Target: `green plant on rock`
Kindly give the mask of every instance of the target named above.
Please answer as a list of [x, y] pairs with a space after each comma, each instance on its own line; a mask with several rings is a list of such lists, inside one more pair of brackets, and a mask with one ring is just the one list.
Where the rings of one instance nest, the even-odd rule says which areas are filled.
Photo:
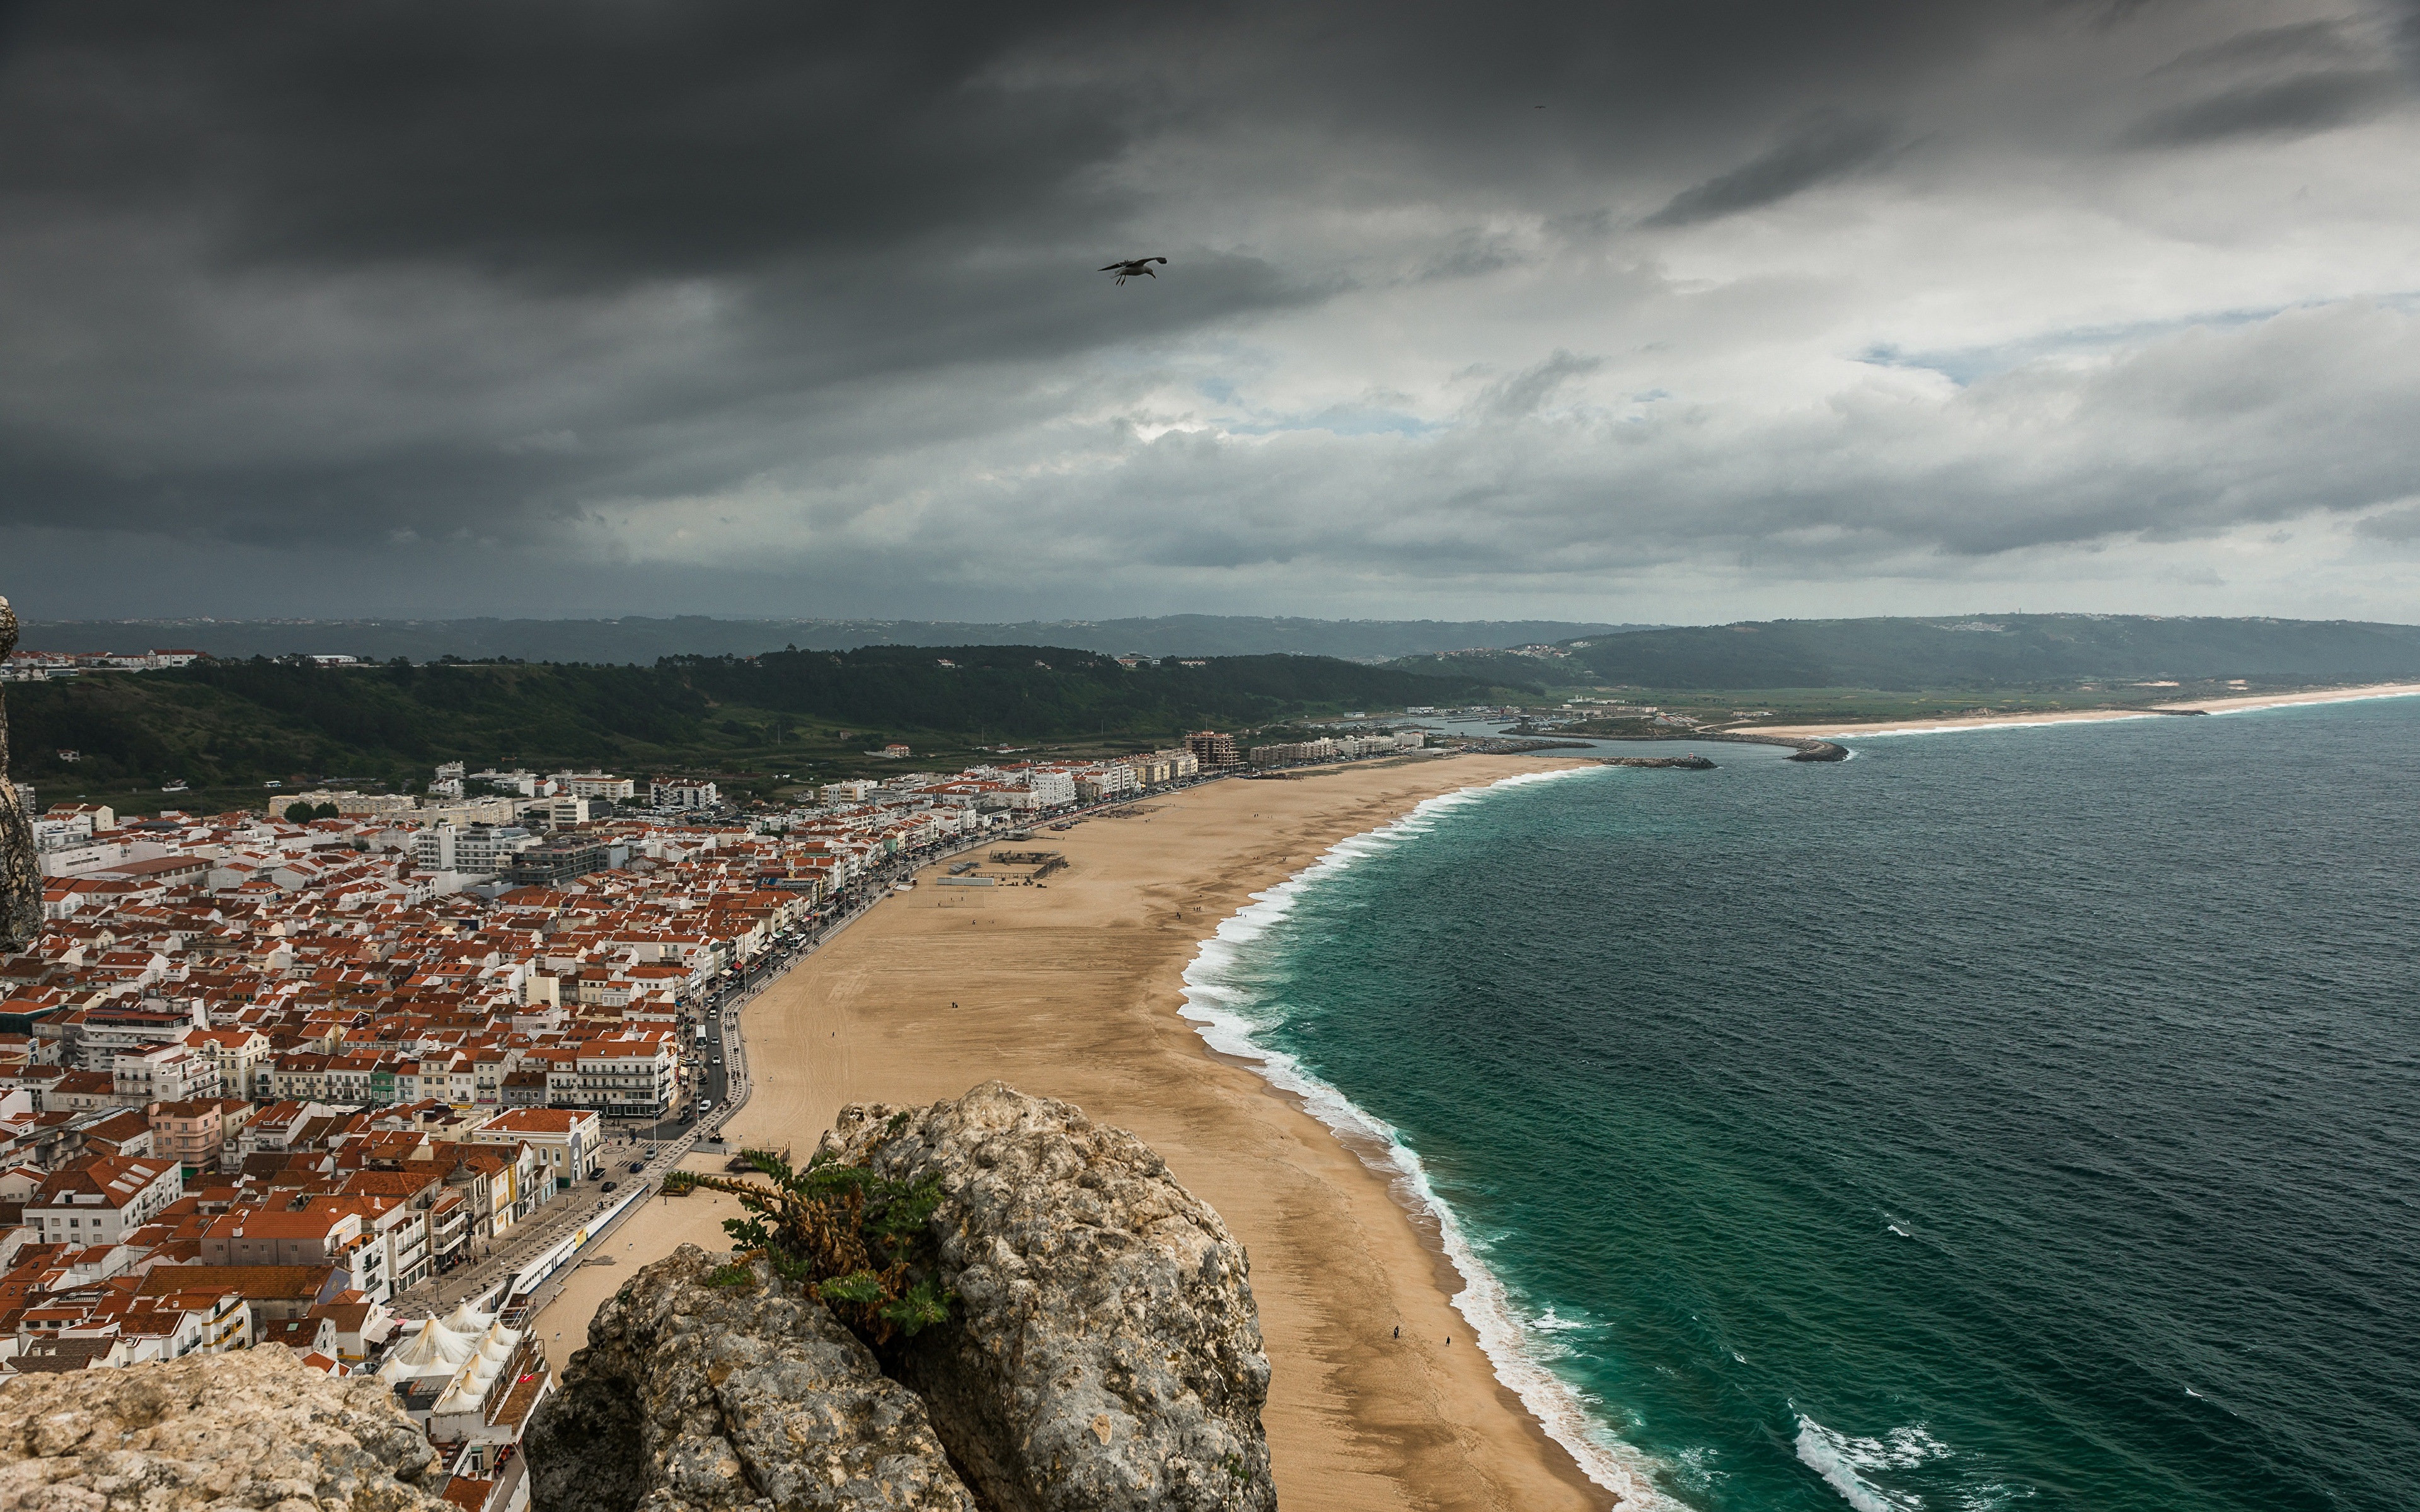
[[743, 1250], [765, 1257], [778, 1275], [807, 1287], [845, 1324], [876, 1347], [945, 1320], [955, 1295], [941, 1287], [928, 1267], [926, 1225], [942, 1198], [938, 1177], [911, 1182], [888, 1179], [819, 1154], [799, 1169], [769, 1150], [745, 1150], [742, 1157], [772, 1181], [770, 1185], [742, 1178], [678, 1172], [683, 1184], [735, 1195], [749, 1216], [726, 1220], [722, 1227]]

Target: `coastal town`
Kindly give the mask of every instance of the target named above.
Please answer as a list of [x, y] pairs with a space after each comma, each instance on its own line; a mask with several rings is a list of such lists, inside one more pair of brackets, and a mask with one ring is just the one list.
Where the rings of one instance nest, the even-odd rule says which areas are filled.
[[325, 787], [274, 795], [270, 811], [131, 816], [85, 801], [32, 808], [43, 903], [40, 938], [0, 963], [0, 1381], [283, 1344], [328, 1375], [378, 1378], [446, 1458], [457, 1505], [510, 1512], [528, 1499], [515, 1445], [563, 1362], [529, 1327], [548, 1290], [747, 1095], [735, 1004], [928, 861], [960, 855], [935, 887], [1047, 886], [1051, 832], [1208, 779], [1419, 749], [1419, 732], [1351, 734], [1244, 749], [1231, 734], [1201, 731], [1174, 748], [1102, 760], [1033, 762], [829, 782], [781, 804], [737, 806], [702, 778], [439, 767], [422, 795]]

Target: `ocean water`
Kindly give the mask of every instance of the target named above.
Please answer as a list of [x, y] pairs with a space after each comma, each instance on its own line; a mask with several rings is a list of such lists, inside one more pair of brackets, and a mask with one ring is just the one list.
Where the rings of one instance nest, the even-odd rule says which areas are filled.
[[1791, 764], [1766, 748], [1713, 746], [1715, 772], [1596, 769], [1454, 795], [1338, 851], [1223, 927], [1189, 971], [1188, 1011], [1220, 1048], [1254, 1054], [1332, 1123], [1383, 1140], [1407, 1199], [1434, 1205], [1470, 1286], [1460, 1301], [1504, 1375], [1600, 1481], [1651, 1504], [1714, 1509], [2382, 1509], [2420, 1507], [2420, 699], [2223, 716], [1859, 739], [1845, 764]]

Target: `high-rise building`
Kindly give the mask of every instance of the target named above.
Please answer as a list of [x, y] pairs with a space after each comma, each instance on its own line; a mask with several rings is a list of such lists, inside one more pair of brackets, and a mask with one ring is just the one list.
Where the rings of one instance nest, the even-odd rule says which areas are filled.
[[1243, 759], [1233, 736], [1211, 731], [1202, 731], [1187, 735], [1186, 744], [1203, 771], [1224, 770], [1241, 766]]

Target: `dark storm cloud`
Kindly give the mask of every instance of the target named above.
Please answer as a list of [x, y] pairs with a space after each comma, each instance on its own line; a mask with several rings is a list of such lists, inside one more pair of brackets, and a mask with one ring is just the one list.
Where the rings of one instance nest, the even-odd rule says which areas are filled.
[[2164, 147], [2188, 146], [2250, 135], [2294, 135], [2331, 130], [2359, 121], [2409, 93], [2405, 82], [2390, 71], [2371, 69], [2335, 69], [2304, 73], [2286, 79], [2235, 88], [2157, 112], [2144, 118], [2128, 135], [2134, 144]]
[[2347, 38], [2341, 22], [2316, 21], [2248, 31], [2218, 42], [2190, 50], [2153, 71], [2154, 75], [2196, 69], [2228, 69], [2286, 62], [2340, 62], [2359, 56], [2360, 47]]
[[[1233, 6], [1102, 13], [1092, 5], [864, 7], [738, 4], [48, 5], [17, 15], [0, 82], [0, 271], [15, 291], [16, 374], [0, 352], [0, 519], [56, 521], [91, 509], [135, 528], [374, 540], [396, 529], [551, 530], [575, 499], [603, 490], [702, 487], [803, 441], [843, 456], [881, 438], [865, 412], [886, 385], [971, 371], [961, 402], [918, 421], [939, 431], [1012, 422], [1040, 373], [1075, 353], [1195, 332], [1347, 286], [1336, 270], [1280, 269], [1245, 251], [1170, 244], [1155, 225], [1187, 187], [1119, 176], [1121, 159], [1154, 143], [1183, 153], [1203, 193], [1335, 194], [1337, 163], [1362, 153], [1419, 164], [1407, 181], [1372, 176], [1378, 195], [1417, 199], [1462, 193], [1600, 196], [1606, 171], [1644, 186], [1744, 144], [1837, 88], [1891, 89], [1984, 37], [1983, 8], [1860, 0], [1823, 13], [1779, 0], [1702, 6]], [[1818, 123], [1808, 138], [1697, 193], [1706, 206], [1771, 197], [1854, 156], [1866, 127]], [[1101, 260], [1141, 252], [1179, 255], [1184, 275], [1116, 302], [1087, 281]], [[1426, 277], [1468, 279], [1507, 264], [1503, 250], [1469, 239], [1428, 258]], [[610, 331], [696, 286], [713, 309], [685, 333], [673, 315], [618, 343]], [[533, 449], [519, 439], [562, 432], [582, 445]]]
[[1799, 123], [1788, 139], [1735, 168], [1683, 191], [1643, 224], [1652, 226], [1683, 226], [1773, 204], [1822, 183], [1869, 167], [1886, 156], [1898, 135], [1888, 122], [1827, 112]]
[[[0, 527], [39, 531], [44, 563], [146, 563], [147, 585], [222, 547], [229, 581], [274, 582], [276, 562], [444, 576], [487, 594], [582, 559], [620, 594], [710, 593], [714, 559], [886, 593], [993, 571], [1046, 539], [1077, 582], [1104, 582], [1133, 562], [1204, 570], [1367, 559], [1436, 570], [1589, 561], [1607, 488], [1687, 499], [1703, 532], [1666, 546], [1748, 553], [1798, 529], [1930, 548], [1985, 539], [1949, 500], [1991, 498], [2000, 458], [1894, 483], [1815, 454], [1928, 440], [1842, 401], [1838, 433], [1803, 445], [1795, 400], [1760, 435], [1713, 393], [1626, 406], [1599, 388], [1662, 393], [1631, 344], [1555, 331], [1518, 351], [1439, 353], [1425, 372], [1355, 372], [1369, 351], [1459, 326], [1462, 293], [1536, 278], [1581, 321], [1673, 298], [1661, 258], [1742, 212], [1959, 178], [1979, 154], [2158, 162], [2161, 151], [2367, 120], [2397, 96], [2363, 61], [2376, 28], [2248, 0], [2202, 25], [2180, 8], [1928, 0], [1729, 0], [1505, 5], [863, 6], [649, 1], [200, 6], [166, 2], [0, 8]], [[1140, 409], [1153, 383], [1218, 397], [1289, 363], [1326, 370], [1207, 438]], [[1694, 359], [1749, 330], [1828, 319], [1813, 278], [1677, 346]], [[2107, 54], [2106, 83], [2070, 85], [2048, 57], [2082, 29]], [[1115, 290], [1091, 270], [1114, 255], [1169, 255], [1167, 277]], [[2079, 510], [2021, 512], [2010, 541], [2071, 539]], [[2203, 479], [2142, 482], [2130, 521]], [[1322, 319], [1333, 350], [1273, 350]], [[1789, 459], [1782, 484], [1750, 474], [1763, 448]]]

